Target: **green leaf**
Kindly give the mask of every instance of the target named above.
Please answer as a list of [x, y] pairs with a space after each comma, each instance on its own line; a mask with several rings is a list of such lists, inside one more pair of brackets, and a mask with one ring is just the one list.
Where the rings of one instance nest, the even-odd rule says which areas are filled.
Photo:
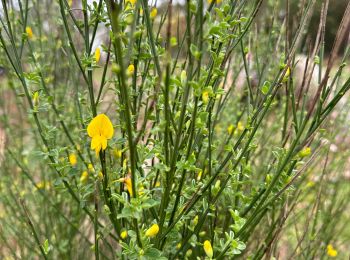
[[147, 259], [158, 259], [165, 260], [168, 258], [163, 257], [161, 253], [162, 252], [155, 248], [148, 248], [145, 252], [144, 257]]
[[47, 238], [44, 242], [44, 244], [42, 246], [43, 249], [45, 254], [47, 255], [49, 253], [50, 249], [49, 242]]
[[147, 209], [157, 206], [159, 203], [160, 202], [153, 199], [149, 198], [150, 199], [147, 199], [143, 202], [141, 206], [143, 209]]
[[261, 88], [261, 92], [265, 95], [269, 92], [271, 85], [272, 84], [268, 81], [265, 81], [262, 87]]
[[197, 46], [193, 44], [191, 44], [190, 49], [191, 54], [197, 59], [199, 59], [201, 55], [200, 51], [199, 51]]

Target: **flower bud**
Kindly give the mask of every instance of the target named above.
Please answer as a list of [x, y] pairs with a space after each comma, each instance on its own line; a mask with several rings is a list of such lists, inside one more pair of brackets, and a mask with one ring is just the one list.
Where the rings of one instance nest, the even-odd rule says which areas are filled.
[[157, 224], [153, 224], [146, 232], [145, 235], [148, 237], [154, 237], [158, 234], [159, 230], [159, 226]]
[[157, 16], [157, 8], [152, 8], [151, 12], [150, 13], [150, 18], [153, 19]]
[[127, 238], [128, 234], [127, 230], [125, 230], [121, 232], [120, 236], [123, 240]]
[[206, 240], [203, 245], [204, 250], [207, 256], [211, 259], [213, 256], [213, 251], [211, 243], [209, 240]]
[[85, 184], [87, 182], [88, 178], [88, 172], [86, 171], [84, 171], [81, 176], [80, 178], [80, 182], [83, 184]]
[[31, 28], [32, 27], [27, 26], [25, 30], [28, 37], [28, 39], [32, 39], [34, 35], [33, 36], [33, 32]]
[[75, 154], [74, 153], [70, 153], [72, 154], [69, 154], [69, 161], [71, 165], [71, 166], [75, 166], [77, 163], [77, 159]]

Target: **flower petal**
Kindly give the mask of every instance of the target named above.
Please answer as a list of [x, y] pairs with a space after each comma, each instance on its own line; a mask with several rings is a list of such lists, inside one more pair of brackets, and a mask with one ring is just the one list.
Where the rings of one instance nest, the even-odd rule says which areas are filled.
[[90, 137], [93, 137], [100, 134], [101, 118], [101, 116], [99, 115], [92, 119], [92, 120], [89, 124], [87, 128], [87, 132]]
[[105, 150], [107, 147], [107, 139], [103, 136], [101, 136], [100, 140], [101, 142], [102, 150]]
[[131, 197], [133, 196], [132, 188], [132, 184], [131, 179], [130, 177], [126, 177], [124, 180], [125, 185]]
[[101, 149], [101, 144], [99, 144], [95, 149], [96, 156], [97, 158]]
[[100, 145], [101, 145], [101, 137], [100, 135], [96, 135], [92, 138], [91, 143], [91, 149], [94, 149]]
[[101, 117], [100, 133], [106, 138], [109, 139], [113, 137], [114, 131], [113, 126], [109, 118], [104, 114], [100, 114], [99, 116]]

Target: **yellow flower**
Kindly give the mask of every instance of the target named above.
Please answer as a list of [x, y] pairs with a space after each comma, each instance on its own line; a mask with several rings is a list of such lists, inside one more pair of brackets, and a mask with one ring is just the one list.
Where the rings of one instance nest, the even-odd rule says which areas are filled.
[[95, 51], [95, 54], [94, 55], [96, 63], [98, 63], [100, 59], [101, 53], [101, 51], [100, 47], [97, 47]]
[[25, 30], [27, 35], [29, 39], [32, 39], [33, 37], [33, 32], [31, 28], [32, 27], [27, 26]]
[[180, 249], [182, 245], [180, 241], [176, 246], [176, 249]]
[[211, 243], [209, 240], [206, 240], [203, 245], [204, 250], [207, 256], [211, 259], [213, 256], [213, 251]]
[[127, 0], [124, 2], [129, 3], [133, 6], [135, 5], [136, 1], [137, 0]]
[[150, 18], [153, 19], [156, 17], [157, 13], [157, 8], [152, 8], [151, 12], [150, 13]]
[[310, 188], [314, 186], [315, 184], [315, 182], [313, 181], [308, 181], [306, 185], [306, 187]]
[[98, 174], [98, 178], [101, 182], [103, 179], [103, 173], [100, 171]]
[[282, 80], [282, 82], [287, 82], [289, 78], [290, 74], [290, 72], [291, 72], [289, 67], [288, 67]]
[[305, 147], [304, 149], [299, 152], [299, 156], [302, 158], [309, 156], [311, 153], [311, 148], [309, 147]]
[[[219, 4], [223, 1], [221, 0], [217, 0], [215, 1], [217, 5], [218, 4]], [[214, 0], [208, 0], [208, 4], [211, 4], [213, 1]]]
[[94, 172], [95, 171], [93, 166], [90, 162], [90, 164], [88, 164], [88, 169], [89, 171]]
[[38, 181], [40, 182], [36, 183], [36, 187], [38, 190], [41, 189], [50, 189], [50, 182], [42, 181]]
[[209, 100], [209, 92], [208, 91], [204, 91], [202, 94], [202, 100], [204, 104], [207, 104]]
[[160, 187], [161, 184], [160, 181], [157, 181], [155, 185], [155, 187]]
[[331, 257], [336, 257], [337, 255], [337, 250], [333, 248], [334, 247], [330, 244], [328, 245], [327, 246], [327, 255]]
[[199, 170], [197, 177], [197, 181], [200, 181], [202, 176], [203, 171], [201, 170]]
[[132, 184], [131, 179], [130, 177], [126, 177], [124, 181], [124, 183], [131, 197], [132, 196], [133, 196], [132, 188]]
[[144, 187], [141, 185], [139, 185], [138, 189], [138, 193], [141, 197], [145, 192], [144, 191]]
[[130, 64], [127, 69], [127, 73], [128, 75], [132, 75], [134, 72], [135, 68], [133, 64]]
[[145, 235], [148, 237], [153, 237], [157, 235], [159, 231], [159, 226], [157, 224], [153, 224], [146, 232]]
[[73, 3], [73, 0], [68, 0], [68, 4], [70, 8], [71, 7]]
[[240, 131], [240, 132], [244, 130], [244, 126], [242, 122], [240, 120], [237, 125], [237, 130]]
[[121, 182], [123, 182], [125, 187], [129, 193], [131, 197], [132, 195], [133, 197], [132, 186], [131, 178], [128, 176], [124, 178], [120, 178], [120, 179], [116, 181]]
[[290, 68], [288, 67], [285, 74], [285, 77], [289, 77], [290, 75]]
[[101, 149], [104, 150], [107, 148], [107, 139], [111, 139], [113, 137], [114, 131], [113, 126], [109, 118], [104, 114], [100, 114], [93, 118], [89, 125], [88, 124], [87, 131], [88, 135], [92, 138], [91, 143], [91, 149], [94, 149], [96, 153], [96, 157], [98, 155]]
[[88, 178], [88, 173], [89, 172], [85, 171], [81, 174], [80, 181], [81, 183], [85, 184], [87, 182]]
[[227, 129], [228, 134], [231, 135], [233, 133], [234, 129], [234, 125], [232, 124], [230, 124]]
[[120, 237], [124, 240], [126, 237], [127, 239], [128, 234], [127, 230], [125, 230], [121, 232]]
[[69, 161], [72, 166], [75, 166], [77, 163], [77, 159], [75, 154], [74, 153], [70, 153], [72, 154], [69, 154]]
[[118, 159], [122, 157], [122, 150], [120, 150], [117, 148], [116, 147], [113, 151], [114, 156]]

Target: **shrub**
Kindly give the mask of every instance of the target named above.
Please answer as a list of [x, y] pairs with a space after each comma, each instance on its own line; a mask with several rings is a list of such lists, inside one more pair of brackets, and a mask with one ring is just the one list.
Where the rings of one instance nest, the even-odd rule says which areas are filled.
[[[342, 101], [350, 87], [349, 71], [345, 63], [349, 56], [349, 45], [343, 54], [340, 49], [350, 22], [350, 4], [346, 9], [328, 57], [324, 55], [325, 37], [328, 0], [320, 6], [313, 0], [303, 1], [295, 15], [295, 24], [290, 24], [289, 6], [279, 1], [188, 1], [182, 6], [168, 2], [159, 8], [145, 0], [77, 2], [64, 0], [52, 1], [19, 0], [17, 4], [2, 0], [0, 60], [7, 72], [2, 81], [1, 123], [6, 141], [1, 168], [1, 237], [4, 246], [0, 253], [3, 258], [78, 259], [82, 258], [133, 259], [230, 259], [237, 257], [257, 259], [281, 256], [311, 259], [345, 254], [343, 234], [346, 230], [349, 189], [345, 184], [348, 152], [346, 148], [347, 114], [348, 104]], [[316, 36], [302, 45], [314, 9], [321, 13]]]

